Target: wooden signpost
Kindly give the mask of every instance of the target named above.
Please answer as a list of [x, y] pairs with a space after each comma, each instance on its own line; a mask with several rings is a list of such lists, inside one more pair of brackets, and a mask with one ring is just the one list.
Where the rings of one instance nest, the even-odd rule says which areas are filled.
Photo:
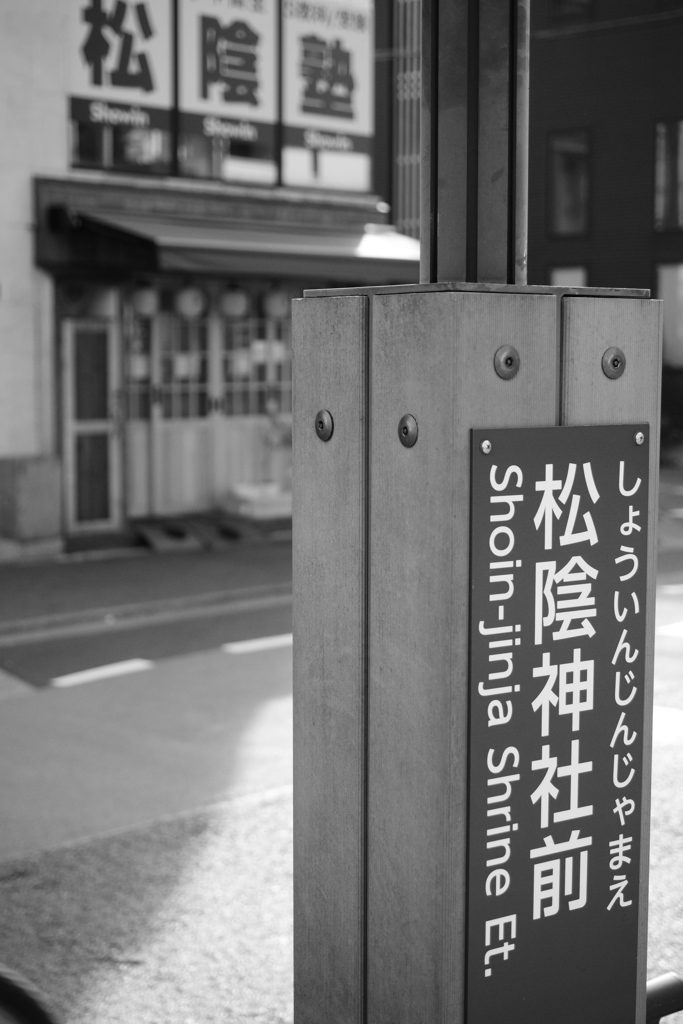
[[528, 0], [453, 0], [440, 6], [424, 0], [423, 281], [417, 285], [310, 292], [294, 304], [295, 1024], [478, 1024], [485, 1021], [643, 1022], [645, 1007], [649, 793], [661, 323], [660, 304], [636, 290], [568, 289], [526, 286], [525, 170], [528, 69]]

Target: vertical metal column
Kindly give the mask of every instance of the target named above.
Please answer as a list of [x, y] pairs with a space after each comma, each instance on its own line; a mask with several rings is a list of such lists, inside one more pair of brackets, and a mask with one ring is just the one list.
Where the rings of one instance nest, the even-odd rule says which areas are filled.
[[[554, 297], [516, 294], [480, 295], [446, 290], [374, 296], [371, 315], [369, 447], [368, 757], [367, 1024], [460, 1024], [464, 1021], [468, 695], [469, 427], [478, 422], [500, 427], [553, 425], [556, 417], [559, 374], [554, 345], [557, 311]], [[503, 338], [520, 354], [521, 369], [514, 379], [504, 380], [494, 370], [493, 356]], [[401, 445], [396, 427], [405, 412], [414, 415], [420, 432], [413, 448]]]
[[297, 344], [294, 365], [294, 590], [294, 836], [294, 926], [296, 1024], [365, 1024], [366, 720], [366, 681], [367, 377], [367, 297], [345, 296], [322, 302], [295, 302], [293, 326]]
[[[654, 571], [661, 336], [661, 305], [632, 290], [526, 288], [528, 166], [529, 0], [423, 0], [421, 285], [310, 292], [294, 304], [294, 796], [295, 1024], [461, 1024], [508, 1019], [551, 1019], [619, 1024], [628, 1016], [637, 1024], [645, 1020], [648, 803], [652, 685]], [[599, 962], [584, 938], [595, 940], [594, 914], [609, 915], [609, 885], [594, 872], [567, 925], [557, 911], [537, 913], [533, 853], [528, 815], [540, 733], [526, 734], [518, 722], [533, 709], [532, 686], [541, 655], [530, 623], [516, 625], [516, 678], [504, 687], [521, 695], [502, 717], [475, 702], [500, 690], [482, 690], [469, 624], [474, 607], [504, 598], [482, 588], [502, 552], [484, 535], [471, 444], [473, 431], [510, 432], [523, 426], [526, 440], [561, 446], [562, 427], [649, 424], [649, 590], [642, 620], [641, 711], [632, 724], [642, 735], [642, 826], [633, 839], [643, 850], [624, 957], [614, 955], [605, 991], [601, 972], [599, 999], [588, 1000]], [[529, 539], [539, 476], [534, 466], [525, 468], [527, 503], [515, 564], [531, 582], [519, 599], [538, 594], [538, 550]], [[488, 785], [503, 785], [506, 820], [488, 830]], [[594, 858], [605, 875], [613, 843], [596, 841]], [[564, 808], [557, 822], [594, 814], [588, 805]], [[497, 774], [510, 756], [521, 768], [508, 778]], [[478, 858], [486, 868], [507, 867], [486, 877], [471, 870]], [[620, 373], [612, 373], [606, 356], [618, 349]], [[512, 619], [480, 632], [512, 632]], [[547, 951], [551, 969], [537, 970], [540, 950]], [[609, 751], [614, 722], [606, 719], [604, 748]], [[609, 986], [621, 993], [621, 1006], [611, 1009]], [[493, 524], [513, 518], [502, 509], [489, 515]], [[613, 612], [610, 594], [599, 610], [603, 620]], [[497, 839], [510, 825], [520, 843]], [[493, 977], [492, 959], [513, 972]], [[537, 465], [552, 471], [553, 448]], [[564, 867], [564, 896], [574, 869]], [[553, 851], [574, 840], [561, 836]]]
[[529, 0], [423, 0], [422, 49], [422, 86], [421, 187], [422, 197], [421, 282], [461, 281], [526, 284], [527, 242], [529, 51]]
[[[647, 636], [642, 683], [644, 690], [642, 816], [640, 843], [639, 914], [639, 944], [636, 983], [636, 1020], [644, 1019], [646, 995], [650, 812], [654, 667], [654, 620], [656, 589], [658, 495], [659, 473], [659, 426], [661, 411], [662, 302], [643, 299], [628, 301], [587, 295], [565, 298], [562, 303], [562, 425], [618, 423], [627, 419], [649, 423], [651, 428], [648, 524]], [[615, 380], [595, 370], [602, 354], [613, 349], [622, 350], [625, 361], [623, 376]]]

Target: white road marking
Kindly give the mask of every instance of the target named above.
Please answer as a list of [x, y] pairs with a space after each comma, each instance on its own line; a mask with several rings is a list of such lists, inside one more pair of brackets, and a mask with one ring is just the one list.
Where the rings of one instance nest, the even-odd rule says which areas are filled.
[[291, 646], [293, 641], [292, 633], [273, 636], [256, 638], [249, 640], [232, 642], [222, 645], [221, 650], [227, 653], [234, 654], [245, 654]]
[[70, 687], [108, 678], [116, 677], [143, 671], [153, 668], [153, 662], [146, 659], [138, 658], [88, 669], [56, 677], [51, 680], [51, 685], [55, 687]]
[[[136, 658], [80, 671], [53, 678], [50, 682], [51, 687], [62, 688], [69, 687], [144, 671], [154, 667], [154, 662], [146, 659]], [[293, 638], [291, 633], [227, 643], [221, 646], [221, 651], [232, 654], [247, 654], [293, 646]]]
[[683, 637], [683, 620], [679, 620], [656, 628], [657, 635], [680, 638]]

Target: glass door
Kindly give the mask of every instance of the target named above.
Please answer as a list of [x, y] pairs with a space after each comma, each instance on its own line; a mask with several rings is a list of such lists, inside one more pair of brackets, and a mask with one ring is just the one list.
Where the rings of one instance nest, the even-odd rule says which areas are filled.
[[66, 519], [68, 533], [76, 533], [118, 529], [122, 527], [120, 368], [120, 358], [117, 326], [113, 321], [94, 319], [64, 319], [62, 327], [63, 456], [64, 460]]

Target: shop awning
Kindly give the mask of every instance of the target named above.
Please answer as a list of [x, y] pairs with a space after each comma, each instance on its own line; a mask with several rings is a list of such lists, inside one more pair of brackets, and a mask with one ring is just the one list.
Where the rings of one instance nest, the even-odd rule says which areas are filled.
[[112, 236], [120, 241], [125, 237], [154, 247], [156, 269], [163, 271], [240, 275], [254, 273], [276, 276], [300, 276], [354, 284], [411, 283], [419, 280], [419, 243], [413, 238], [399, 234], [390, 226], [368, 223], [364, 228], [347, 230], [295, 227], [291, 226], [197, 223], [176, 219], [144, 218], [113, 214], [70, 210], [68, 220], [71, 230]]

